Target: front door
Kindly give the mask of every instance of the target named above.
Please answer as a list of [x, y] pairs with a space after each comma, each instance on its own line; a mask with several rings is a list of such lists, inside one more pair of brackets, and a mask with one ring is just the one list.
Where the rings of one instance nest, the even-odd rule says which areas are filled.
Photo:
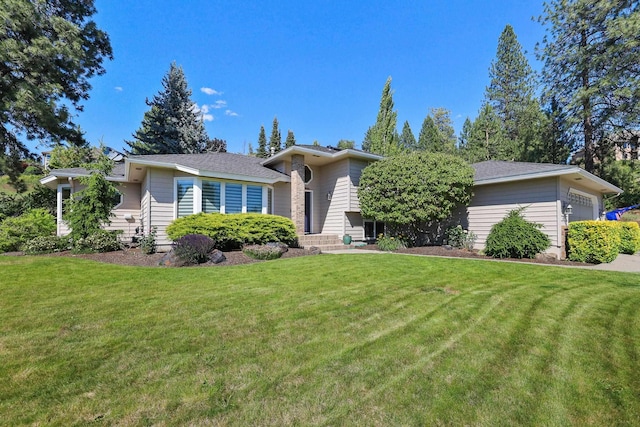
[[305, 218], [304, 229], [305, 233], [312, 233], [312, 191], [305, 191]]

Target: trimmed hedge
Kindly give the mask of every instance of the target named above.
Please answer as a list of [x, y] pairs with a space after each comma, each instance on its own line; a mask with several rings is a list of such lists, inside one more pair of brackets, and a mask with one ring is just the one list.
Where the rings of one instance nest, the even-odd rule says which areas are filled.
[[522, 215], [523, 208], [510, 211], [504, 219], [493, 226], [487, 238], [485, 252], [486, 254], [495, 258], [534, 258], [537, 254], [542, 252], [550, 246], [550, 241], [548, 236], [540, 230], [541, 225], [526, 221]]
[[245, 245], [259, 245], [271, 242], [280, 242], [293, 247], [298, 243], [294, 223], [289, 219], [281, 216], [251, 213], [239, 214], [199, 213], [174, 220], [167, 228], [166, 232], [170, 239], [175, 241], [181, 237], [190, 234], [203, 234], [214, 240], [216, 244], [216, 249], [225, 250], [238, 249]]
[[619, 224], [615, 222], [605, 221], [577, 221], [570, 223], [568, 231], [568, 258], [573, 261], [592, 263], [609, 263], [616, 259], [620, 249], [621, 243], [621, 234]]
[[640, 251], [640, 226], [635, 222], [616, 222], [620, 236], [621, 240], [619, 251], [619, 253], [628, 254], [632, 255], [639, 251]]

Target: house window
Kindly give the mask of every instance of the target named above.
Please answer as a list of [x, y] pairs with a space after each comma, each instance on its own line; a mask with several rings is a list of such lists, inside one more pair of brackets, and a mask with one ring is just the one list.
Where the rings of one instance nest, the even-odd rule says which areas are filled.
[[60, 186], [60, 199], [61, 203], [60, 204], [61, 208], [60, 215], [60, 220], [65, 216], [69, 210], [69, 202], [71, 199], [71, 186]]
[[385, 226], [384, 222], [376, 221], [364, 221], [365, 240], [376, 240], [380, 234], [384, 233]]
[[243, 186], [240, 184], [235, 184], [227, 183], [225, 187], [225, 207], [226, 205], [225, 213], [241, 213], [243, 205], [242, 194]]
[[262, 198], [263, 188], [260, 186], [247, 185], [246, 188], [247, 199], [246, 206], [246, 212], [253, 213], [262, 213]]
[[112, 203], [112, 209], [115, 209], [121, 206], [124, 200], [123, 194], [118, 191], [116, 191], [116, 193], [113, 198]]
[[178, 218], [193, 214], [194, 212], [194, 186], [192, 180], [177, 180], [177, 216]]
[[221, 195], [220, 188], [221, 186], [219, 182], [211, 181], [202, 181], [202, 212], [209, 213], [220, 212], [220, 201]]
[[305, 165], [304, 168], [304, 180], [305, 184], [309, 184], [313, 179], [313, 172], [311, 168], [309, 166]]

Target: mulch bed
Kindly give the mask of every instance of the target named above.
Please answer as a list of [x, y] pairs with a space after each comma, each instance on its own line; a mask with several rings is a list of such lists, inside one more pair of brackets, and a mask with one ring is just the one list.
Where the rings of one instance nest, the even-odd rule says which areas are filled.
[[[41, 256], [63, 256], [75, 258], [88, 259], [100, 262], [120, 265], [154, 267], [160, 267], [159, 262], [164, 254], [160, 253], [149, 255], [142, 254], [138, 248], [103, 253], [83, 254], [74, 254], [69, 251], [47, 254]], [[428, 246], [403, 249], [396, 252], [400, 253], [413, 254], [417, 255], [480, 259], [494, 259], [477, 252], [440, 246]], [[205, 263], [198, 266], [221, 266], [249, 264], [263, 261], [250, 258], [241, 251], [224, 252], [226, 260], [219, 264]], [[591, 265], [567, 260], [559, 260], [553, 257], [542, 256], [535, 259], [504, 259], [504, 261], [512, 261], [552, 265], [577, 266], [586, 266]], [[308, 250], [295, 248], [290, 248], [287, 252], [282, 255], [281, 259], [313, 255], [314, 253]], [[358, 246], [358, 250], [378, 250], [377, 245]], [[7, 255], [23, 255], [19, 252], [4, 254]]]
[[[101, 253], [81, 254], [74, 254], [69, 251], [47, 254], [42, 256], [62, 256], [92, 260], [105, 263], [133, 266], [160, 267], [159, 262], [165, 253], [159, 253], [148, 255], [141, 253], [138, 248], [117, 251]], [[205, 263], [197, 266], [216, 266], [248, 264], [263, 261], [253, 259], [247, 256], [241, 251], [224, 252], [226, 260], [219, 264]], [[287, 252], [282, 255], [281, 259], [302, 256], [313, 255], [310, 251], [304, 249], [290, 248]], [[13, 253], [12, 255], [21, 254], [19, 253]]]
[[[441, 246], [427, 246], [423, 247], [418, 247], [402, 249], [397, 251], [399, 253], [413, 254], [417, 255], [449, 257], [494, 260], [494, 258], [484, 255], [476, 251], [472, 251]], [[552, 256], [547, 256], [541, 255], [537, 258], [533, 259], [523, 258], [525, 259], [506, 258], [501, 260], [508, 261], [523, 262], [539, 264], [573, 266], [589, 266], [590, 264], [565, 260], [560, 260]], [[363, 250], [378, 250], [377, 245], [368, 245], [357, 248]]]

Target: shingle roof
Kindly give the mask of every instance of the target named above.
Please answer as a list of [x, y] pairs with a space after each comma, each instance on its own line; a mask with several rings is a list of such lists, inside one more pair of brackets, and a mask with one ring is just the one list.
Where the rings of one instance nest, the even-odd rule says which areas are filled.
[[492, 160], [473, 164], [475, 171], [475, 181], [516, 177], [546, 173], [561, 172], [569, 170], [575, 170], [576, 166], [539, 163], [511, 162], [507, 161], [496, 161]]
[[[72, 168], [54, 169], [50, 171], [50, 175], [57, 176], [83, 176], [88, 175], [87, 169], [78, 167], [79, 168]], [[124, 177], [125, 169], [124, 163], [119, 162], [115, 164], [111, 174], [109, 176], [112, 178], [120, 179]]]
[[266, 167], [260, 164], [265, 159], [238, 154], [228, 153], [204, 153], [200, 154], [175, 154], [131, 156], [127, 159], [133, 164], [137, 161], [152, 162], [164, 165], [177, 165], [202, 171], [207, 171], [225, 174], [229, 174], [269, 179], [277, 179], [286, 176], [286, 175]]

